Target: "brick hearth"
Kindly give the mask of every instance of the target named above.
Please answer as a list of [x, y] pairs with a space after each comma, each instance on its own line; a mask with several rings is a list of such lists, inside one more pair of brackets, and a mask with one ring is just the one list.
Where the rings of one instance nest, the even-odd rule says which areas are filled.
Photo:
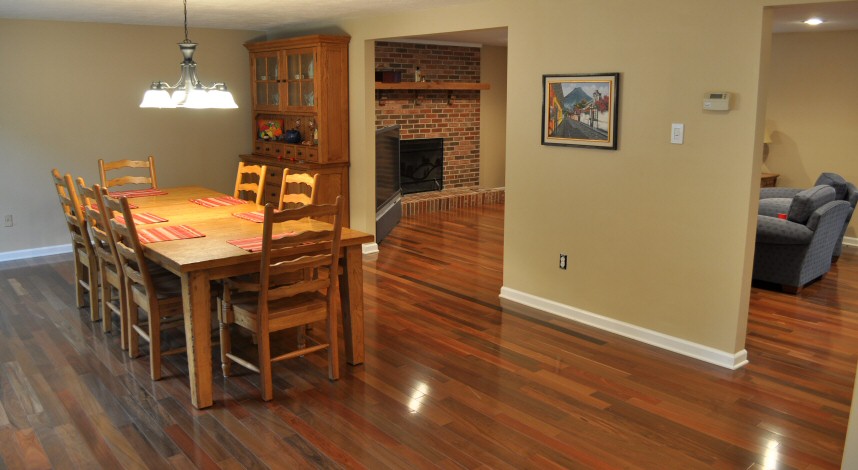
[[402, 209], [403, 217], [415, 216], [421, 214], [438, 211], [444, 211], [468, 207], [474, 207], [486, 204], [499, 204], [505, 202], [505, 188], [497, 188], [483, 189], [474, 187], [468, 188], [458, 188], [441, 191], [426, 192], [406, 195], [402, 197]]

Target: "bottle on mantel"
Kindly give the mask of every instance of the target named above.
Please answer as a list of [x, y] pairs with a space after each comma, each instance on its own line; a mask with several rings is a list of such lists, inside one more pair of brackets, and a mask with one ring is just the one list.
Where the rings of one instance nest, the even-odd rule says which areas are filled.
[[422, 80], [422, 75], [420, 67], [416, 67], [414, 77], [414, 81], [417, 82], [421, 82]]

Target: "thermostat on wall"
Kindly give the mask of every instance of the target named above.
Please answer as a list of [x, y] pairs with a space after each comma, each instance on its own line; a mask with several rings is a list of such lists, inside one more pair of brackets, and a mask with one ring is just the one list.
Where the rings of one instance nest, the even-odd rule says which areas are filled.
[[726, 92], [713, 92], [704, 94], [703, 107], [704, 110], [719, 111], [728, 111], [730, 108], [730, 93]]

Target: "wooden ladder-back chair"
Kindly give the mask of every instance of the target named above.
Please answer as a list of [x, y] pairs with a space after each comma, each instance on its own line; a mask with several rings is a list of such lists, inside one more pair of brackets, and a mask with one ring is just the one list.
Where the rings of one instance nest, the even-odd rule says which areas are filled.
[[278, 202], [278, 210], [288, 209], [300, 207], [304, 205], [316, 204], [317, 196], [316, 186], [317, 187], [318, 174], [296, 173], [290, 173], [289, 168], [283, 170], [283, 177]]
[[[84, 215], [90, 231], [90, 236], [97, 257], [100, 280], [101, 304], [101, 315], [103, 323], [103, 331], [108, 332], [112, 327], [112, 314], [116, 314], [120, 320], [121, 344], [123, 349], [127, 349], [126, 318], [126, 303], [124, 285], [124, 274], [110, 234], [110, 230], [102, 197], [105, 191], [96, 183], [92, 188], [87, 187], [83, 179], [79, 177], [76, 181], [76, 190], [79, 195]], [[118, 297], [114, 296], [114, 289]]]
[[52, 176], [71, 238], [74, 264], [76, 295], [76, 304], [78, 308], [86, 306], [88, 296], [91, 320], [96, 322], [99, 318], [98, 303], [98, 264], [81, 206], [70, 173], [62, 177], [57, 169], [52, 169]]
[[[257, 204], [261, 204], [264, 194], [264, 187], [267, 171], [267, 165], [248, 165], [243, 162], [239, 162], [234, 193], [234, 197], [243, 199], [253, 201]], [[251, 192], [254, 198], [248, 198]]]
[[[123, 198], [116, 199], [103, 194], [103, 202], [115, 248], [124, 273], [127, 304], [128, 334], [128, 346], [129, 356], [133, 358], [139, 355], [138, 338], [146, 340], [150, 346], [150, 373], [152, 380], [159, 380], [161, 376], [161, 356], [175, 354], [186, 351], [185, 346], [163, 351], [161, 349], [161, 332], [167, 329], [183, 326], [183, 306], [181, 292], [181, 282], [179, 277], [161, 268], [153, 268], [144, 257], [144, 248], [140, 242], [127, 199]], [[139, 322], [139, 310], [143, 310], [147, 316], [146, 324]], [[115, 218], [118, 213], [124, 220], [120, 221]]]
[[[267, 401], [273, 398], [271, 363], [327, 349], [328, 353], [328, 375], [331, 380], [339, 379], [337, 336], [337, 321], [340, 302], [337, 276], [328, 276], [327, 272], [335, 272], [338, 264], [342, 213], [342, 198], [338, 196], [334, 205], [311, 205], [275, 212], [272, 204], [265, 205], [260, 271], [256, 278], [230, 278], [225, 281], [222, 297], [223, 309], [220, 313], [221, 355], [224, 376], [230, 376], [233, 361], [261, 375], [262, 398]], [[230, 327], [233, 323], [250, 331], [257, 339], [258, 360], [256, 364], [233, 353], [231, 348]], [[297, 327], [298, 344], [296, 350], [272, 357], [270, 333]], [[334, 220], [333, 224], [311, 221], [313, 228], [290, 233], [290, 221], [328, 217]], [[307, 325], [325, 320], [324, 337], [316, 339], [319, 333], [307, 334]], [[288, 279], [290, 273], [299, 273], [298, 279], [281, 284], [277, 279]], [[286, 236], [278, 235], [274, 232], [288, 231]], [[309, 272], [311, 276], [300, 275]]]
[[[147, 160], [131, 160], [127, 159], [110, 162], [106, 162], [102, 159], [98, 159], [99, 170], [101, 181], [101, 186], [107, 190], [115, 186], [122, 186], [130, 184], [146, 184], [153, 189], [157, 189], [157, 183], [154, 156], [149, 156]], [[136, 169], [139, 168], [144, 168], [148, 169], [149, 176], [127, 175], [109, 179], [107, 173], [114, 171], [126, 169]]]

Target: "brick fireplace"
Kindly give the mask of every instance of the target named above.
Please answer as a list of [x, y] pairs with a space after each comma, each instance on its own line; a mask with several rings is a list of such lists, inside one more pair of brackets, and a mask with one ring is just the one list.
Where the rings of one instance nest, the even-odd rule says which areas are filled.
[[[402, 140], [436, 138], [443, 138], [443, 185], [444, 189], [474, 187], [479, 186], [480, 174], [480, 91], [439, 91], [387, 90], [377, 95], [376, 110], [376, 128], [399, 124]], [[480, 48], [443, 45], [382, 42], [377, 42], [375, 50], [376, 68], [403, 71], [402, 81], [414, 81], [415, 68], [419, 67], [427, 82], [480, 82]]]

